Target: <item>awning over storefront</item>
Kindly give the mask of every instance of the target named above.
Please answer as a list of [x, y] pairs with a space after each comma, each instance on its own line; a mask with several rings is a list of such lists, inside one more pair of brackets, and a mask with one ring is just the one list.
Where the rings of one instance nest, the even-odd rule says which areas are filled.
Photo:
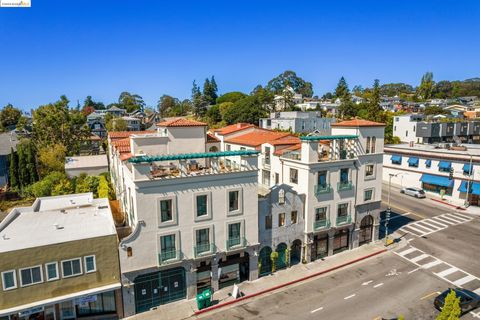
[[408, 164], [411, 166], [418, 166], [419, 162], [419, 158], [417, 157], [410, 157], [408, 161]]
[[[470, 189], [469, 193], [471, 194], [480, 195], [480, 183], [476, 182], [470, 182]], [[459, 191], [465, 193], [467, 192], [467, 188], [468, 182], [463, 180], [458, 190]]]
[[402, 159], [402, 156], [400, 155], [392, 155], [391, 158], [392, 163], [401, 163]]
[[440, 161], [438, 165], [439, 168], [442, 169], [446, 170], [450, 170], [451, 166], [451, 162], [447, 161]]
[[455, 180], [451, 180], [446, 177], [439, 176], [427, 174], [423, 174], [420, 180], [424, 183], [450, 188], [451, 187], [453, 187], [454, 181]]
[[471, 174], [471, 170], [472, 172], [470, 164], [464, 164], [463, 168], [463, 172], [467, 174]]
[[432, 166], [431, 165], [431, 161], [432, 160], [428, 159], [425, 161], [425, 165], [428, 167]]

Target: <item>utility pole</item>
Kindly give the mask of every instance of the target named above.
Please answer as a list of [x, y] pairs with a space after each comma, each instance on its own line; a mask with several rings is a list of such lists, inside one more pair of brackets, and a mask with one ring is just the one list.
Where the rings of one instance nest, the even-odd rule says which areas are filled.
[[384, 227], [385, 225], [385, 246], [389, 245], [388, 244], [388, 225], [390, 217], [391, 211], [390, 199], [391, 187], [391, 180], [393, 176], [396, 176], [390, 172], [389, 177], [388, 194], [388, 198], [387, 202], [388, 202], [385, 220]]
[[473, 160], [473, 156], [471, 154], [470, 156], [469, 173], [469, 177], [467, 181], [467, 187], [466, 198], [464, 203], [465, 207], [468, 207], [469, 205], [469, 194], [470, 184], [472, 177], [473, 169], [472, 164]]

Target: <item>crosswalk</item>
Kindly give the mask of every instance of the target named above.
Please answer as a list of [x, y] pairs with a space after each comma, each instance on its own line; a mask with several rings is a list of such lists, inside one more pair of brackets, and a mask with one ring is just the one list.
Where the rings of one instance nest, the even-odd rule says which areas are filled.
[[480, 278], [475, 276], [452, 265], [413, 247], [406, 248], [408, 249], [402, 248], [393, 252], [404, 259], [409, 261], [417, 266], [421, 269], [427, 270], [438, 277], [457, 287], [465, 288], [474, 292], [480, 295]]
[[399, 231], [411, 234], [418, 237], [422, 237], [430, 234], [447, 228], [450, 226], [461, 224], [472, 220], [473, 218], [466, 215], [455, 212], [456, 213], [448, 213], [437, 216], [430, 218], [417, 221], [408, 224], [397, 230]]

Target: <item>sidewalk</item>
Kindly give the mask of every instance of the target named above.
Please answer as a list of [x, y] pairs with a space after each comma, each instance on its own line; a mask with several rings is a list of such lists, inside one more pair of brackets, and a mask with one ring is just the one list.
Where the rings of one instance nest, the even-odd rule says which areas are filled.
[[[278, 289], [284, 284], [293, 285], [295, 281], [308, 277], [320, 272], [327, 271], [333, 268], [337, 268], [345, 264], [354, 263], [371, 255], [383, 253], [385, 249], [383, 242], [377, 241], [376, 243], [368, 244], [352, 250], [343, 252], [308, 264], [298, 264], [287, 269], [278, 271], [271, 275], [263, 277], [251, 282], [247, 281], [238, 285], [240, 290], [243, 294], [246, 301], [239, 301], [235, 303], [241, 304], [246, 303], [249, 297], [257, 295], [272, 289]], [[184, 300], [160, 306], [154, 310], [130, 317], [127, 319], [153, 319], [172, 320], [185, 319], [195, 315], [197, 308], [195, 299], [190, 300]], [[215, 292], [213, 296], [213, 300], [215, 304], [234, 303], [231, 294], [233, 287], [228, 287]], [[398, 243], [391, 246], [401, 245]]]
[[427, 198], [436, 204], [442, 205], [450, 208], [460, 213], [466, 213], [480, 216], [480, 207], [476, 206], [471, 206], [465, 207], [464, 204], [464, 200], [460, 199], [451, 200], [445, 199], [441, 199], [441, 197], [433, 196], [429, 195]]

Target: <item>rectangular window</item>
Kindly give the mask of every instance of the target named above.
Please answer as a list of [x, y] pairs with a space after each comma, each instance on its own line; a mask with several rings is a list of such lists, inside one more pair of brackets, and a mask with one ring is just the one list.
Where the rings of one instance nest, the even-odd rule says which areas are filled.
[[340, 170], [340, 182], [343, 184], [345, 184], [349, 182], [349, 170], [348, 168], [344, 168]]
[[161, 250], [162, 254], [164, 255], [168, 253], [171, 253], [176, 251], [175, 238], [175, 234], [171, 234], [171, 235], [160, 236]]
[[161, 222], [164, 222], [173, 221], [172, 204], [172, 200], [170, 199], [166, 200], [161, 200], [160, 202], [161, 218]]
[[281, 227], [285, 225], [285, 213], [279, 213], [278, 218], [278, 226]]
[[368, 201], [372, 200], [373, 194], [373, 189], [368, 189], [370, 190], [365, 190], [364, 193], [364, 201]]
[[226, 151], [231, 151], [231, 145], [227, 144], [226, 145]]
[[320, 207], [315, 209], [315, 221], [321, 221], [326, 220], [327, 207]]
[[319, 173], [318, 171], [317, 182], [318, 186], [324, 188], [328, 187], [327, 186], [327, 171], [320, 171]]
[[265, 216], [265, 228], [266, 230], [270, 230], [272, 227], [272, 215], [268, 214], [270, 215]]
[[26, 286], [31, 285], [43, 282], [42, 271], [41, 266], [37, 266], [29, 268], [21, 269], [20, 270], [21, 287]]
[[241, 223], [234, 223], [228, 225], [228, 239], [230, 246], [238, 245], [240, 244], [241, 232]]
[[291, 223], [293, 224], [297, 223], [297, 211], [292, 211], [291, 214]]
[[343, 203], [345, 204], [339, 204], [338, 207], [337, 212], [337, 216], [347, 216], [348, 214], [348, 203]]
[[74, 259], [62, 261], [62, 276], [63, 278], [75, 276], [80, 275], [82, 274], [81, 259], [79, 258], [75, 258], [77, 259]]
[[84, 257], [85, 269], [85, 273], [91, 273], [96, 271], [96, 260], [94, 255], [90, 255], [92, 256], [88, 256]]
[[51, 281], [59, 279], [58, 267], [58, 263], [56, 262], [53, 262], [45, 264], [46, 273], [47, 277], [47, 281]]
[[247, 149], [244, 147], [240, 147], [241, 152], [242, 151], [245, 151]]
[[238, 190], [236, 191], [230, 191], [229, 194], [229, 211], [235, 211], [239, 209], [239, 192]]
[[199, 217], [207, 215], [208, 213], [207, 207], [208, 203], [208, 196], [206, 195], [200, 195], [196, 197], [196, 205], [197, 217]]
[[373, 164], [369, 164], [365, 166], [365, 175], [366, 177], [370, 177], [374, 176], [374, 166]]
[[298, 182], [298, 170], [296, 169], [290, 168], [290, 182], [293, 183], [297, 184]]
[[209, 237], [210, 229], [206, 228], [207, 229], [202, 229], [196, 230], [196, 241], [197, 251], [203, 252], [208, 251], [210, 250], [209, 245], [210, 245], [210, 241]]
[[278, 185], [279, 183], [279, 174], [277, 173], [275, 173], [275, 184]]
[[4, 291], [13, 289], [17, 288], [16, 275], [15, 270], [10, 270], [8, 271], [2, 272], [2, 283], [3, 289]]

